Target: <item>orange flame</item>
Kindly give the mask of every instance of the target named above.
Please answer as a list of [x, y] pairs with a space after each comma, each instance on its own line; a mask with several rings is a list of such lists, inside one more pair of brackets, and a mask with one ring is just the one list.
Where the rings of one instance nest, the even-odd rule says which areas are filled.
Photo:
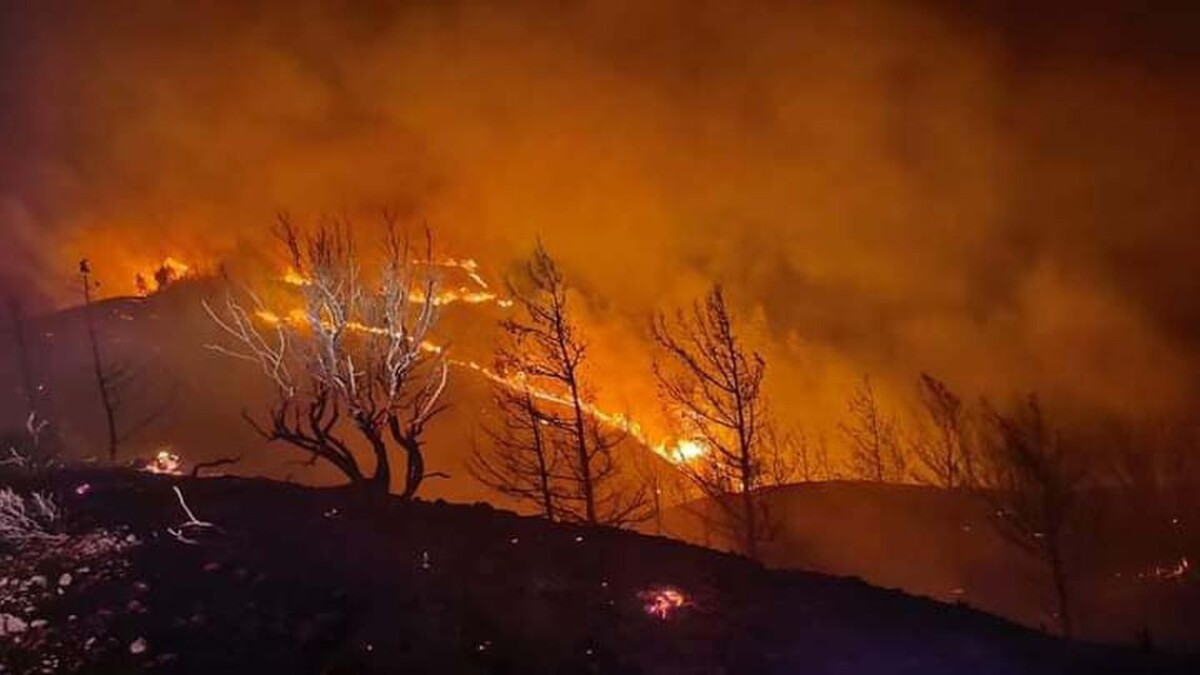
[[[455, 289], [441, 290], [432, 300], [433, 305], [442, 306], [460, 302], [467, 304], [482, 304], [493, 303], [502, 308], [512, 307], [512, 301], [501, 297], [490, 289], [489, 285], [479, 272], [478, 263], [472, 259], [445, 258], [431, 262], [416, 260], [414, 264], [457, 269], [463, 271], [476, 287], [460, 286]], [[305, 286], [311, 283], [311, 279], [289, 266], [279, 280], [292, 286]], [[425, 302], [424, 294], [418, 291], [410, 293], [409, 302], [420, 305]]]
[[161, 290], [175, 281], [190, 276], [192, 268], [187, 264], [172, 256], [167, 256], [155, 266], [136, 270], [134, 277], [135, 292], [139, 296], [144, 297]]
[[663, 620], [669, 619], [671, 614], [687, 604], [687, 600], [684, 594], [676, 588], [667, 587], [646, 590], [639, 593], [639, 597], [644, 603], [645, 613]]

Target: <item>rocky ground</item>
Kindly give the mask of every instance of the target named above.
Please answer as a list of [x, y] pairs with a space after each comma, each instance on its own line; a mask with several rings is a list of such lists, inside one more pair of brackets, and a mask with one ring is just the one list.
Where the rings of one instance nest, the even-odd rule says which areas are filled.
[[986, 675], [991, 673], [1198, 672], [1188, 660], [1059, 641], [964, 607], [919, 599], [852, 580], [805, 573], [768, 571], [740, 557], [623, 531], [560, 526], [478, 505], [367, 500], [347, 491], [235, 478], [190, 479], [122, 470], [62, 470], [40, 476], [0, 475], [0, 483], [26, 495], [38, 492], [53, 497], [61, 513], [42, 537], [7, 546], [0, 558], [0, 673], [151, 671], [213, 673], [401, 672], [416, 673], [901, 673]]

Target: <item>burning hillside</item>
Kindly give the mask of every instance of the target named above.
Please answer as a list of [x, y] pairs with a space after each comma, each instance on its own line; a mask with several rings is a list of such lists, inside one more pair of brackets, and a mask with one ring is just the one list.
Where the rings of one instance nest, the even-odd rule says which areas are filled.
[[[12, 561], [127, 570], [116, 554], [180, 562], [162, 542], [230, 553], [228, 536], [260, 537], [285, 519], [280, 509], [241, 528], [191, 502], [191, 487], [231, 486], [234, 501], [281, 493], [323, 504], [322, 520], [344, 514], [428, 536], [421, 500], [482, 501], [546, 521], [502, 541], [623, 538], [611, 528], [673, 534], [762, 563], [858, 575], [951, 601], [974, 601], [1061, 638], [1194, 646], [1176, 608], [1193, 597], [1200, 553], [1200, 360], [1199, 193], [1191, 140], [1200, 127], [1200, 14], [1152, 3], [959, 3], [892, 0], [804, 3], [665, 0], [358, 3], [294, 0], [117, 4], [55, 0], [0, 4], [0, 452], [5, 532], [35, 531]], [[929, 654], [822, 633], [801, 582], [715, 557], [659, 579], [603, 561], [594, 578], [541, 567], [523, 578], [533, 632], [498, 626], [493, 613], [512, 597], [472, 586], [455, 600], [438, 574], [445, 551], [431, 540], [410, 551], [416, 576], [399, 581], [377, 571], [397, 564], [392, 537], [331, 530], [308, 562], [358, 590], [289, 605], [297, 579], [263, 585], [265, 653], [246, 646], [246, 662], [285, 663], [288, 638], [343, 671], [360, 662], [431, 667], [436, 650], [463, 670], [762, 671], [799, 666], [797, 645], [824, 651], [823, 667], [878, 672], [877, 652], [925, 666]], [[159, 496], [155, 483], [224, 472], [293, 484], [172, 482], [176, 523], [131, 534], [114, 522], [87, 532], [56, 531], [64, 502], [97, 519]], [[411, 644], [368, 631], [384, 662], [346, 647], [350, 614], [365, 606], [389, 619], [419, 607]], [[998, 673], [1042, 648], [1073, 658], [1077, 647], [1011, 634], [987, 660]], [[157, 654], [158, 635], [103, 647], [104, 667], [129, 666], [116, 653]], [[365, 579], [325, 558], [362, 537]], [[65, 594], [78, 570], [64, 583], [20, 582], [20, 598]], [[0, 633], [46, 628], [0, 606]], [[542, 634], [558, 650], [533, 664], [521, 657]], [[834, 642], [829, 646], [771, 624], [792, 619]], [[468, 569], [481, 585], [516, 559], [492, 556], [493, 569]], [[987, 672], [947, 641], [948, 665]], [[195, 622], [171, 596], [171, 632]], [[699, 638], [729, 640], [728, 654], [701, 650]], [[854, 625], [886, 643], [889, 633], [864, 619]], [[901, 601], [888, 621], [925, 614]], [[80, 470], [92, 477], [68, 489], [55, 482]], [[400, 608], [371, 605], [371, 583]], [[568, 630], [550, 625], [582, 607]], [[408, 653], [438, 631], [429, 653]], [[458, 653], [468, 635], [476, 661]]]

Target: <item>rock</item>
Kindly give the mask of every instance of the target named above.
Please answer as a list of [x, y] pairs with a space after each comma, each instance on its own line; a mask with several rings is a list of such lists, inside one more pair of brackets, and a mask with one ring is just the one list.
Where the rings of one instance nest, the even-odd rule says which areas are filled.
[[35, 575], [30, 579], [30, 583], [33, 585], [39, 586], [44, 588], [48, 586], [48, 581], [46, 577], [42, 575]]
[[42, 628], [48, 625], [48, 621], [43, 619], [37, 619], [29, 622], [29, 627], [33, 629], [37, 629]]
[[71, 585], [73, 578], [70, 573], [64, 573], [59, 577], [58, 584], [61, 587], [66, 587]]
[[13, 635], [19, 634], [24, 632], [28, 629], [28, 625], [25, 621], [18, 617], [10, 614], [0, 614], [0, 636]]
[[148, 642], [143, 638], [139, 637], [129, 644], [129, 652], [135, 655], [142, 654], [146, 652], [148, 648]]

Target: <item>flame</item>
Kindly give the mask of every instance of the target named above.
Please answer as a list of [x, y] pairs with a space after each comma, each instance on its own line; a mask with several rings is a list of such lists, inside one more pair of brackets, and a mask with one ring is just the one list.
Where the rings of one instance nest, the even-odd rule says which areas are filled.
[[165, 448], [158, 451], [153, 459], [144, 466], [143, 470], [150, 473], [172, 475], [182, 475], [182, 461], [179, 455], [173, 453], [168, 449]]
[[137, 295], [143, 297], [162, 290], [167, 286], [174, 282], [191, 275], [192, 269], [189, 265], [172, 256], [167, 256], [154, 266], [138, 269], [134, 275], [134, 289]]
[[690, 439], [683, 439], [675, 443], [673, 447], [669, 449], [662, 444], [658, 450], [660, 454], [669, 455], [678, 463], [684, 463], [698, 458], [708, 453], [709, 449], [707, 445], [701, 441]]
[[[512, 301], [490, 290], [490, 286], [480, 273], [478, 263], [473, 259], [444, 258], [430, 262], [421, 260], [413, 260], [414, 264], [457, 269], [463, 271], [474, 284], [474, 288], [464, 285], [454, 289], [442, 289], [431, 299], [434, 306], [443, 306], [460, 302], [466, 304], [484, 304], [493, 303], [502, 308], [512, 307]], [[294, 286], [305, 286], [311, 283], [311, 279], [292, 267], [288, 267], [279, 279], [284, 283]], [[418, 290], [409, 294], [409, 302], [422, 305], [425, 301], [425, 295]]]
[[687, 598], [682, 591], [671, 587], [647, 589], [637, 595], [644, 602], [644, 612], [661, 620], [667, 620], [674, 611], [688, 604]]

